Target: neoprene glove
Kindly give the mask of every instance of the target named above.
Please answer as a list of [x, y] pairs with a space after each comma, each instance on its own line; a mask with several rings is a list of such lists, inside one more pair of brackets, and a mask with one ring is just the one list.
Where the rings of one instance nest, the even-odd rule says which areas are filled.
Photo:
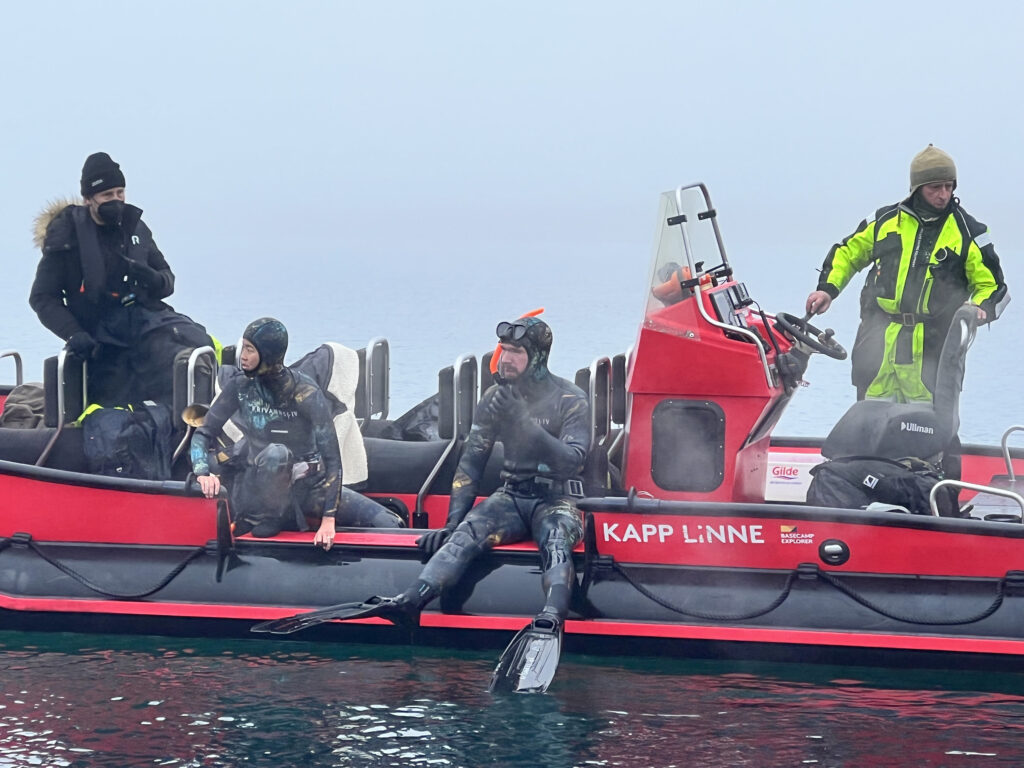
[[75, 355], [83, 360], [87, 360], [95, 357], [99, 349], [99, 344], [87, 331], [80, 331], [73, 334], [66, 342], [66, 348]]
[[453, 533], [455, 526], [450, 528], [446, 525], [444, 528], [433, 530], [416, 539], [416, 545], [427, 558], [432, 557], [443, 545]]
[[527, 419], [527, 403], [517, 389], [510, 386], [500, 386], [494, 396], [490, 404], [490, 410], [495, 417], [499, 417], [507, 423], [515, 424]]
[[162, 277], [157, 270], [142, 262], [129, 259], [127, 269], [128, 275], [131, 280], [148, 289], [152, 289], [158, 286], [162, 283]]

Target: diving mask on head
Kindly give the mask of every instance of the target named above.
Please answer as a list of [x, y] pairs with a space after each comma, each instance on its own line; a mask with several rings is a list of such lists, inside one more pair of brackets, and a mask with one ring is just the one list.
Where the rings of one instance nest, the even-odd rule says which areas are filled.
[[497, 325], [496, 330], [496, 334], [500, 342], [508, 342], [517, 343], [524, 338], [527, 332], [527, 326], [522, 322], [516, 322], [512, 323], [504, 321]]

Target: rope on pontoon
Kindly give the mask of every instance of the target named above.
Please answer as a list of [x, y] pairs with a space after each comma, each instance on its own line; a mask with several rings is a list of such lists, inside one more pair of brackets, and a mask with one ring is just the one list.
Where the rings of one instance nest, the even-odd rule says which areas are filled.
[[859, 594], [853, 589], [834, 576], [823, 571], [817, 573], [823, 580], [861, 605], [887, 618], [902, 622], [934, 626], [949, 626], [969, 624], [983, 620], [994, 613], [1002, 604], [1004, 597], [1005, 577], [997, 583], [995, 600], [984, 610], [967, 618], [943, 619], [927, 619], [900, 614], [885, 609]]
[[70, 567], [47, 554], [34, 542], [30, 540], [26, 544], [31, 550], [45, 561], [89, 589], [103, 596], [115, 599], [131, 600], [144, 598], [154, 594], [165, 587], [184, 570], [190, 562], [205, 553], [204, 548], [198, 547], [192, 551], [165, 577], [155, 586], [147, 590], [136, 593], [119, 593], [102, 588]]
[[781, 593], [770, 605], [765, 608], [742, 614], [717, 614], [684, 608], [656, 595], [631, 577], [622, 566], [617, 563], [612, 563], [612, 567], [635, 589], [649, 599], [672, 612], [703, 619], [723, 621], [737, 621], [759, 617], [772, 611], [778, 607], [788, 598], [793, 584], [798, 575], [796, 570], [789, 574]]
[[[817, 569], [816, 575], [826, 583], [849, 597], [859, 604], [884, 617], [905, 623], [934, 626], [950, 626], [971, 624], [982, 620], [992, 615], [1001, 605], [1005, 596], [1005, 577], [996, 584], [996, 595], [991, 604], [979, 613], [963, 618], [941, 619], [921, 618], [888, 610], [860, 594], [854, 589], [831, 574]], [[632, 578], [628, 572], [618, 563], [612, 563], [612, 567], [629, 584], [640, 593], [657, 604], [675, 613], [702, 619], [721, 621], [739, 621], [758, 617], [769, 613], [778, 607], [788, 598], [793, 584], [800, 572], [794, 570], [790, 572], [780, 595], [766, 608], [741, 614], [716, 614], [681, 607], [664, 598], [660, 597]]]

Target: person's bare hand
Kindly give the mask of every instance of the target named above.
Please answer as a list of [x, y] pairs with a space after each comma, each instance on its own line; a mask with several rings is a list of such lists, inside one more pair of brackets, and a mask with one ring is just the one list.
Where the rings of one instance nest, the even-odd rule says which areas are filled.
[[221, 488], [221, 484], [218, 476], [214, 475], [203, 475], [196, 478], [198, 483], [206, 498], [213, 498], [217, 496]]
[[332, 548], [336, 534], [334, 517], [324, 517], [319, 528], [315, 534], [313, 542], [314, 546], [321, 547], [326, 551]]
[[830, 306], [832, 298], [826, 291], [816, 290], [809, 295], [806, 302], [805, 311], [809, 315], [823, 314]]

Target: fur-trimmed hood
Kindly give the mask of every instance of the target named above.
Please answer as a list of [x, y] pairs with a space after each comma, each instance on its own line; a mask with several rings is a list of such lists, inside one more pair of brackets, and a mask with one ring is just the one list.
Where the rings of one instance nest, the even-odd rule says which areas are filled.
[[35, 218], [33, 224], [33, 242], [37, 248], [43, 248], [47, 231], [51, 223], [67, 208], [74, 205], [83, 205], [84, 201], [80, 197], [57, 198], [47, 203], [43, 209]]

